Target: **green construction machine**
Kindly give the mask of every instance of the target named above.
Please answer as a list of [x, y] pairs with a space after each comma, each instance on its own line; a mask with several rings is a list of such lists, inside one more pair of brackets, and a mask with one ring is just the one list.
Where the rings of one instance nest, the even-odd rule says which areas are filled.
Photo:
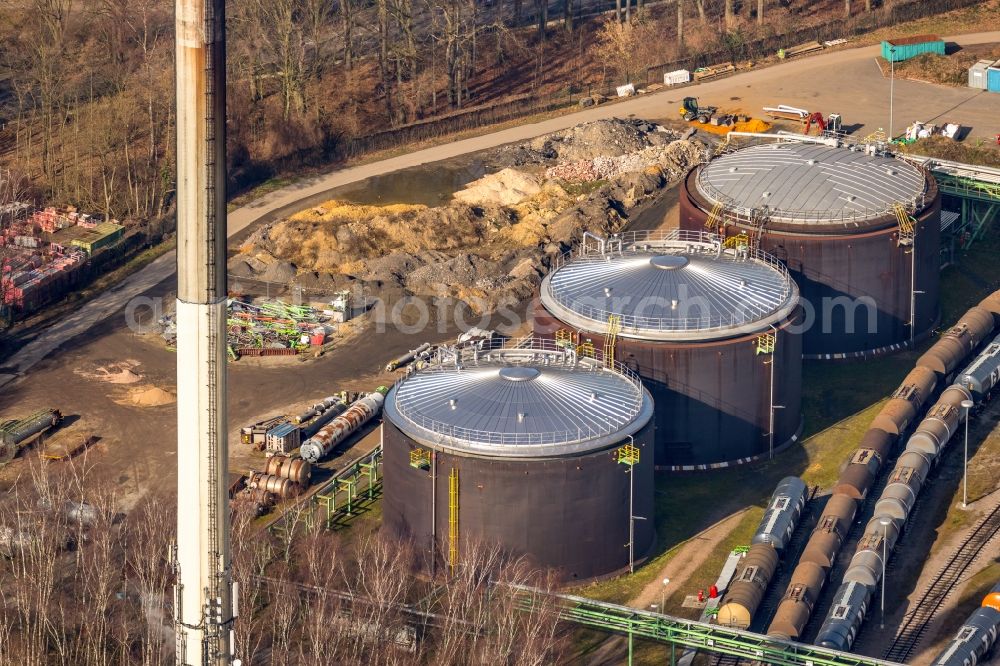
[[59, 425], [62, 420], [62, 415], [57, 409], [43, 409], [23, 419], [12, 419], [0, 421], [0, 468], [12, 460], [23, 447]]
[[692, 121], [696, 120], [701, 123], [706, 124], [710, 122], [712, 118], [718, 110], [718, 107], [712, 106], [700, 106], [697, 97], [685, 97], [678, 112], [685, 121]]

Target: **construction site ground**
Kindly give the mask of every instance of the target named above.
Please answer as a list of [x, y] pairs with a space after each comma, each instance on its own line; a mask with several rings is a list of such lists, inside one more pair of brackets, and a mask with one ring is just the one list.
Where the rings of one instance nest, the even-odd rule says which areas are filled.
[[[57, 407], [70, 417], [73, 432], [97, 434], [102, 440], [85, 454], [93, 474], [116, 486], [126, 508], [143, 493], [170, 495], [176, 487], [175, 353], [130, 332], [121, 313], [128, 300], [139, 295], [172, 299], [174, 255], [170, 252], [50, 327], [27, 331], [20, 348], [0, 368], [0, 414], [24, 414], [45, 407]], [[730, 531], [717, 526], [706, 540], [697, 535], [749, 506], [762, 507], [778, 479], [787, 474], [807, 474], [819, 485], [832, 483], [846, 454], [872, 417], [871, 406], [893, 389], [916, 355], [904, 354], [875, 362], [835, 366], [806, 365], [806, 423], [814, 444], [786, 451], [773, 463], [715, 474], [658, 477], [658, 547], [650, 564], [635, 575], [581, 590], [585, 594], [648, 606], [653, 583], [673, 574], [666, 610], [679, 613], [682, 596], [715, 579], [725, 550], [753, 521], [742, 515]], [[284, 188], [230, 213], [230, 232], [234, 235], [263, 220], [279, 217], [329, 198], [332, 188], [403, 168], [483, 150], [597, 118], [634, 114], [651, 119], [673, 117], [682, 95], [697, 94], [706, 102], [756, 112], [762, 106], [781, 102], [844, 115], [845, 122], [863, 134], [886, 125], [887, 86], [874, 62], [875, 48], [828, 53], [678, 91], [668, 91], [343, 170]], [[229, 419], [234, 471], [244, 470], [263, 458], [237, 443], [239, 426], [278, 412], [287, 412], [338, 390], [368, 391], [393, 379], [381, 370], [387, 360], [423, 342], [453, 341], [458, 331], [450, 321], [439, 330], [433, 317], [423, 336], [411, 336], [392, 329], [374, 336], [363, 331], [310, 362], [235, 364], [229, 370]], [[971, 90], [896, 81], [896, 125], [944, 118], [974, 127], [973, 137], [1000, 133], [997, 98]], [[968, 306], [977, 295], [996, 288], [995, 245], [984, 244], [976, 257], [945, 274], [945, 315]], [[943, 554], [962, 529], [949, 527], [959, 513], [931, 511], [921, 526], [929, 539], [943, 543], [930, 549], [931, 560]], [[675, 187], [633, 221], [633, 229], [676, 225]], [[912, 555], [914, 563], [897, 578], [896, 613], [922, 584], [917, 578], [923, 560]], [[994, 427], [975, 456], [992, 456], [977, 478], [995, 482], [996, 446], [1000, 434]], [[31, 452], [0, 471], [0, 491], [29, 471]], [[939, 485], [942, 503], [954, 507], [954, 454], [939, 474], [952, 482]], [[663, 647], [643, 645], [640, 664], [664, 659]], [[1000, 32], [960, 37], [959, 42], [998, 42]], [[690, 565], [705, 549], [705, 540], [717, 545], [699, 566]], [[127, 382], [108, 381], [129, 360]], [[922, 575], [933, 575], [934, 566], [927, 566]], [[81, 464], [81, 458], [56, 464]], [[957, 593], [956, 602], [970, 604]]]

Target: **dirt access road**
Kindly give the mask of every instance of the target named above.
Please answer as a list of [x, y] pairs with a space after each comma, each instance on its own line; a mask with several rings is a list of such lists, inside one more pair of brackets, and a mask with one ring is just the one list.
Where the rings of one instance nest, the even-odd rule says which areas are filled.
[[[868, 132], [887, 125], [887, 85], [874, 61], [879, 49], [874, 46], [830, 52], [673, 91], [669, 90], [599, 107], [422, 150], [304, 180], [271, 193], [228, 214], [228, 235], [236, 236], [253, 225], [285, 215], [323, 200], [331, 189], [402, 169], [452, 158], [527, 139], [589, 121], [631, 115], [653, 119], [672, 115], [681, 96], [695, 95], [712, 104], [758, 114], [763, 105], [784, 103], [843, 114], [847, 125], [860, 125], [855, 132]], [[15, 379], [65, 343], [122, 310], [131, 299], [173, 276], [176, 256], [170, 252], [81, 308], [78, 312], [27, 342], [0, 371], [0, 388]], [[944, 118], [973, 128], [972, 136], [990, 136], [1000, 133], [1000, 115], [996, 111], [1000, 98], [980, 91], [899, 80], [895, 86], [895, 115], [898, 128], [915, 119], [926, 121]], [[1000, 30], [952, 37], [946, 40], [967, 45], [1000, 41]]]

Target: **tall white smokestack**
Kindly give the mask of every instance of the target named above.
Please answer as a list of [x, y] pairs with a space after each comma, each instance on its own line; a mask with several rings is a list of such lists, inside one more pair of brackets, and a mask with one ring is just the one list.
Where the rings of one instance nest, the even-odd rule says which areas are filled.
[[233, 661], [232, 629], [234, 604], [231, 581], [227, 485], [226, 366], [226, 169], [225, 146], [225, 0], [176, 0], [177, 196], [177, 252], [178, 526], [176, 556], [175, 624], [177, 635], [177, 663], [194, 666], [229, 664]]

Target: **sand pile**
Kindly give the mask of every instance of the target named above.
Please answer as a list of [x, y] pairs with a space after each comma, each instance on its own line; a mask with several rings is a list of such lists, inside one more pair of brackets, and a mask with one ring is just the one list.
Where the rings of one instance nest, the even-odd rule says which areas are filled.
[[118, 401], [122, 404], [127, 404], [142, 407], [153, 407], [171, 404], [175, 402], [175, 396], [164, 390], [154, 386], [149, 385], [132, 389], [128, 394], [124, 401]]
[[141, 381], [142, 376], [133, 370], [141, 364], [136, 360], [129, 359], [124, 361], [94, 367], [93, 369], [81, 368], [74, 369], [74, 373], [89, 379], [94, 379], [113, 384], [132, 384]]
[[484, 246], [493, 238], [497, 231], [512, 224], [511, 213], [499, 206], [458, 204], [432, 208], [416, 205], [369, 206], [332, 201], [321, 206], [262, 227], [252, 234], [243, 248], [243, 253], [230, 260], [230, 265], [245, 271], [253, 266], [251, 259], [272, 265], [287, 262], [299, 271], [316, 271], [334, 274], [353, 275], [363, 271], [365, 262], [396, 252], [451, 251]]
[[486, 161], [494, 167], [515, 167], [528, 165], [551, 164], [557, 160], [563, 162], [573, 162], [593, 159], [599, 156], [616, 156], [638, 151], [644, 148], [665, 144], [679, 138], [678, 134], [656, 124], [639, 119], [623, 119], [614, 118], [586, 123], [538, 137], [529, 141], [500, 147], [493, 151]]
[[506, 206], [517, 204], [539, 193], [542, 189], [542, 182], [540, 178], [531, 174], [511, 168], [506, 168], [496, 173], [487, 175], [470, 183], [464, 189], [454, 193], [454, 200], [462, 203], [473, 204], [498, 204]]
[[532, 148], [540, 149], [548, 142], [561, 161], [572, 161], [595, 158], [599, 156], [615, 156], [637, 151], [650, 146], [663, 144], [676, 137], [654, 124], [639, 120], [609, 119], [586, 123], [533, 140], [531, 144]]
[[300, 282], [308, 276], [341, 282], [363, 281], [379, 288], [396, 286], [411, 294], [476, 299], [484, 312], [498, 305], [523, 301], [536, 289], [547, 262], [580, 240], [584, 230], [604, 235], [622, 230], [632, 209], [653, 196], [705, 157], [705, 146], [696, 140], [678, 140], [678, 135], [646, 121], [613, 119], [582, 125], [498, 150], [486, 163], [507, 167], [470, 183], [445, 205], [365, 205], [333, 200], [257, 229], [229, 264], [230, 271], [241, 278], [281, 273], [282, 280]]

